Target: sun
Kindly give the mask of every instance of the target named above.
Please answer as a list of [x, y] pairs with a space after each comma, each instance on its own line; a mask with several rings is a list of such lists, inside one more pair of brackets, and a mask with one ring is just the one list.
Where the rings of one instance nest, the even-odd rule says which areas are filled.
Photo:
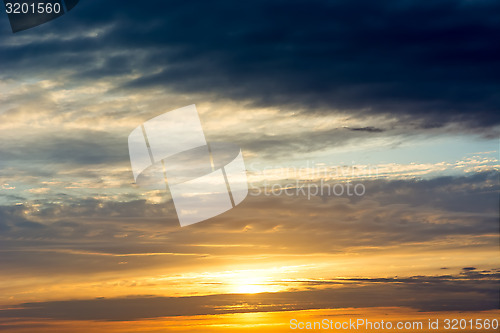
[[218, 274], [218, 281], [223, 281], [223, 285], [226, 286], [225, 290], [230, 293], [246, 294], [269, 293], [275, 292], [286, 289], [288, 285], [284, 285], [278, 281], [283, 280], [285, 269], [283, 268], [276, 268], [271, 268], [251, 269], [226, 271]]
[[264, 292], [266, 291], [266, 284], [263, 278], [259, 277], [248, 277], [240, 280], [234, 285], [235, 287], [235, 292], [237, 293], [252, 294]]

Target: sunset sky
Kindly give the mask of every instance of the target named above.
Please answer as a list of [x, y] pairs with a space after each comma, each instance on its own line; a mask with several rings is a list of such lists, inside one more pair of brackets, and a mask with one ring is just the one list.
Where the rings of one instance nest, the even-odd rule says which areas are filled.
[[[289, 320], [313, 321], [319, 319], [345, 320], [360, 318], [427, 321], [433, 318], [498, 318], [500, 270], [499, 241], [500, 25], [498, 0], [264, 1], [168, 1], [82, 0], [73, 10], [51, 22], [13, 34], [6, 13], [0, 15], [0, 331], [11, 332], [290, 332]], [[250, 191], [246, 199], [232, 211], [181, 229], [169, 191], [150, 191], [134, 184], [127, 139], [132, 130], [153, 117], [195, 103], [208, 141], [237, 143], [243, 152]], [[362, 186], [363, 195], [287, 192], [277, 190], [336, 186]]]

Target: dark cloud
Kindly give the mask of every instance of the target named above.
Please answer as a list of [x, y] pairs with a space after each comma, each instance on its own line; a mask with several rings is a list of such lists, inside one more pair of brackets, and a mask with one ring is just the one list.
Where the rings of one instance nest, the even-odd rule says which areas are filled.
[[473, 271], [477, 269], [476, 267], [465, 267], [461, 269], [464, 271]]
[[348, 130], [355, 131], [361, 131], [373, 133], [380, 133], [385, 131], [385, 130], [371, 126], [366, 126], [368, 127], [349, 128], [347, 128]]
[[[498, 1], [473, 1], [443, 0], [430, 2], [389, 0], [379, 1], [259, 1], [240, 3], [225, 1], [201, 1], [179, 2], [151, 1], [146, 5], [121, 0], [102, 3], [89, 1], [82, 3], [68, 14], [50, 23], [12, 36], [8, 34], [0, 56], [4, 78], [28, 75], [43, 77], [58, 72], [72, 75], [74, 80], [98, 80], [104, 77], [134, 73], [137, 78], [124, 84], [131, 89], [155, 87], [172, 89], [180, 93], [207, 93], [237, 100], [251, 100], [258, 105], [291, 106], [312, 111], [339, 110], [353, 114], [384, 114], [417, 128], [435, 128], [451, 122], [458, 122], [468, 128], [487, 127], [500, 124], [499, 64], [500, 46], [495, 42], [500, 32], [500, 25], [495, 14], [500, 8]], [[30, 43], [18, 43], [27, 37]]]

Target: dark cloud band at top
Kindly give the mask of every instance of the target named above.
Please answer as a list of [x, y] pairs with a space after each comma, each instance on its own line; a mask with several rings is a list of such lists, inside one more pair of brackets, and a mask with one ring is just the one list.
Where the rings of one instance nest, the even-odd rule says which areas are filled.
[[[397, 117], [420, 128], [440, 127], [450, 122], [459, 122], [468, 127], [487, 127], [500, 124], [500, 62], [500, 45], [496, 42], [500, 33], [500, 25], [495, 14], [500, 10], [500, 4], [495, 1], [473, 1], [443, 0], [430, 2], [385, 0], [381, 1], [275, 1], [240, 3], [225, 1], [192, 1], [188, 2], [154, 1], [143, 4], [132, 1], [85, 2], [72, 12], [71, 18], [62, 18], [52, 25], [28, 32], [34, 38], [33, 43], [2, 47], [2, 63], [13, 68], [28, 64], [32, 72], [45, 72], [47, 63], [52, 70], [68, 69], [76, 72], [74, 80], [86, 78], [94, 80], [123, 73], [138, 73], [137, 78], [125, 84], [128, 89], [167, 87], [182, 93], [209, 93], [238, 100], [252, 100], [259, 105], [292, 105], [308, 110], [340, 110], [356, 114], [384, 114]], [[54, 32], [66, 40], [36, 41], [35, 37]], [[120, 68], [108, 71], [109, 59], [120, 59]], [[88, 37], [88, 30], [98, 30], [107, 27], [92, 39]]]

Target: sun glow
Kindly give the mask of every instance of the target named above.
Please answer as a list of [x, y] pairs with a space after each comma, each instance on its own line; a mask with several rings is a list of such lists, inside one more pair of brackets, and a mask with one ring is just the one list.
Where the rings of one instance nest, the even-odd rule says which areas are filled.
[[235, 284], [235, 291], [238, 293], [245, 293], [249, 294], [265, 292], [267, 288], [266, 289], [266, 284], [264, 279], [261, 277], [254, 276], [252, 277], [243, 278]]
[[226, 290], [231, 293], [239, 293], [252, 294], [268, 292], [277, 292], [287, 290], [290, 286], [287, 281], [290, 279], [292, 274], [298, 274], [311, 267], [311, 265], [301, 265], [297, 266], [288, 266], [252, 269], [227, 271], [217, 274], [217, 281], [224, 281], [224, 285], [228, 287]]

